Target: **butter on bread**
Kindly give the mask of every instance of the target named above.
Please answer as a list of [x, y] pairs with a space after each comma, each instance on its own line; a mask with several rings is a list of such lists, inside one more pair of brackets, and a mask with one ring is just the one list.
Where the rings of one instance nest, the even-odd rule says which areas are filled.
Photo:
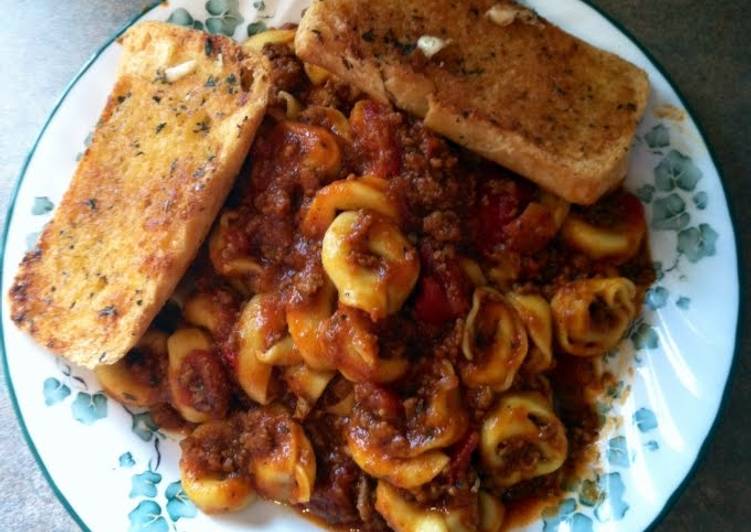
[[529, 10], [509, 0], [315, 0], [305, 14], [296, 35], [295, 50], [302, 59], [327, 69], [381, 101], [387, 101], [424, 119], [426, 125], [454, 141], [526, 177], [546, 189], [574, 203], [591, 204], [622, 181], [635, 131], [647, 104], [649, 85], [645, 72], [617, 56], [594, 47], [570, 35]]
[[23, 260], [9, 294], [13, 320], [43, 346], [77, 364], [88, 367], [118, 361], [138, 340], [170, 295], [195, 256], [239, 172], [266, 109], [269, 86], [269, 63], [259, 54], [244, 50], [230, 39], [159, 22], [145, 22], [133, 27], [121, 38], [122, 51], [116, 82], [102, 113], [91, 144], [82, 157], [69, 187], [35, 248]]

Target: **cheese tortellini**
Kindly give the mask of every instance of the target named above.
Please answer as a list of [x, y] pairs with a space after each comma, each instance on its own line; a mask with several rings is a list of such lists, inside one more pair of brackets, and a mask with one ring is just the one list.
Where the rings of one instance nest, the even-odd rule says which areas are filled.
[[290, 153], [284, 156], [296, 156], [301, 167], [312, 172], [316, 175], [328, 180], [336, 176], [340, 169], [342, 161], [342, 152], [335, 135], [325, 128], [290, 120], [286, 120], [276, 125], [276, 133], [285, 146], [280, 149], [288, 147]]
[[490, 386], [495, 391], [504, 391], [510, 387], [518, 369], [522, 365], [528, 350], [528, 340], [524, 325], [516, 311], [506, 298], [494, 289], [485, 287], [475, 289], [472, 307], [467, 317], [462, 340], [462, 350], [467, 360], [462, 367], [461, 373], [463, 382], [470, 387]]
[[267, 408], [249, 413], [249, 425], [264, 432], [261, 442], [252, 446], [249, 470], [258, 493], [270, 499], [291, 504], [299, 504], [309, 501], [314, 487], [316, 474], [316, 461], [313, 449], [302, 427], [280, 408]]
[[102, 387], [107, 394], [124, 404], [145, 407], [151, 406], [159, 402], [162, 397], [161, 383], [164, 377], [165, 368], [167, 357], [167, 334], [156, 330], [150, 330], [141, 339], [136, 346], [126, 357], [111, 365], [100, 365], [95, 368], [94, 372]]
[[556, 328], [557, 339], [561, 348], [569, 354], [586, 357], [600, 355], [615, 347], [623, 336], [636, 315], [636, 286], [629, 280], [622, 277], [614, 278], [596, 278], [571, 282], [558, 289], [551, 302], [551, 307]]
[[297, 504], [309, 502], [316, 476], [316, 460], [311, 444], [301, 425], [295, 421], [283, 407], [277, 404], [236, 414], [224, 420], [207, 422], [199, 426], [181, 442], [182, 454], [180, 465], [181, 480], [186, 493], [197, 506], [207, 512], [237, 511], [251, 500], [255, 493], [275, 501]]
[[552, 345], [553, 331], [552, 316], [549, 303], [542, 296], [531, 294], [509, 293], [507, 297], [525, 325], [529, 342], [529, 349], [523, 367], [527, 373], [538, 373], [550, 369], [553, 363], [553, 349]]
[[291, 48], [294, 44], [295, 34], [296, 33], [294, 29], [271, 29], [269, 30], [257, 33], [242, 43], [244, 49], [256, 52], [261, 52], [266, 44], [288, 44]]
[[352, 211], [341, 213], [332, 223], [323, 238], [321, 255], [324, 268], [339, 292], [339, 299], [343, 304], [363, 310], [376, 320], [398, 311], [413, 289], [419, 276], [420, 264], [417, 252], [396, 225], [383, 218]]
[[409, 501], [395, 488], [387, 482], [379, 481], [376, 490], [375, 507], [391, 528], [397, 532], [419, 532], [423, 531], [450, 532], [442, 512], [428, 508], [423, 508], [415, 502]]
[[181, 443], [183, 453], [180, 462], [180, 476], [183, 489], [192, 502], [206, 513], [230, 512], [242, 509], [256, 497], [249, 478], [236, 472], [213, 471], [201, 460], [202, 448], [229, 448], [236, 435], [235, 425], [229, 420], [207, 422], [197, 427], [190, 436]]
[[310, 411], [335, 375], [333, 371], [316, 370], [311, 368], [306, 363], [302, 363], [284, 368], [283, 375], [283, 379], [291, 392], [295, 394], [297, 397], [295, 412], [295, 418], [304, 418]]
[[647, 230], [646, 223], [640, 201], [633, 195], [626, 193], [621, 193], [612, 198], [606, 198], [598, 208], [607, 213], [594, 217], [602, 219], [597, 223], [590, 221], [584, 216], [572, 212], [566, 219], [561, 232], [563, 240], [571, 247], [596, 260], [606, 260], [615, 264], [622, 264], [635, 256], [638, 252]]
[[213, 348], [210, 337], [200, 329], [194, 328], [176, 330], [167, 340], [168, 361], [168, 382], [173, 405], [185, 420], [195, 423], [224, 418], [229, 405], [229, 392], [225, 370]]
[[211, 234], [209, 240], [209, 255], [214, 269], [220, 274], [229, 278], [241, 278], [251, 275], [257, 275], [263, 272], [263, 268], [256, 260], [247, 254], [246, 243], [242, 234], [236, 226], [241, 220], [241, 212], [229, 210], [223, 213]]
[[373, 331], [373, 323], [362, 311], [350, 307], [342, 306], [337, 311], [327, 322], [322, 336], [328, 359], [333, 367], [337, 368], [344, 377], [353, 382], [364, 382], [383, 383], [392, 382], [403, 376], [409, 367], [408, 361], [400, 356], [388, 358], [383, 357], [380, 350], [377, 334]]
[[[355, 402], [347, 431], [348, 448], [354, 460], [363, 470], [377, 478], [386, 479], [393, 484], [405, 488], [413, 488], [430, 481], [446, 466], [449, 457], [440, 450], [450, 447], [464, 436], [469, 424], [469, 417], [461, 402], [460, 382], [448, 360], [435, 360], [426, 364], [420, 378], [414, 385], [415, 393], [402, 402], [388, 390], [370, 385], [360, 385], [355, 388]], [[379, 427], [376, 432], [371, 427]]]
[[275, 349], [280, 352], [284, 348], [289, 347], [286, 343], [279, 347], [280, 340], [271, 345], [267, 345], [267, 337], [277, 331], [269, 330], [268, 321], [264, 315], [264, 303], [273, 304], [273, 296], [265, 295], [256, 295], [245, 306], [235, 326], [235, 339], [237, 352], [236, 369], [236, 378], [241, 387], [250, 398], [261, 404], [268, 404], [272, 398], [272, 374], [273, 366], [261, 360], [269, 351]]
[[315, 294], [298, 302], [293, 302], [287, 306], [286, 315], [289, 332], [305, 363], [311, 368], [321, 370], [332, 370], [336, 368], [327, 355], [325, 346], [322, 340], [322, 336], [327, 320], [335, 313], [336, 291], [332, 283], [326, 278], [323, 285]]
[[479, 492], [477, 498], [466, 501], [464, 506], [428, 506], [409, 499], [409, 495], [402, 492], [385, 481], [379, 481], [376, 490], [375, 508], [391, 528], [397, 532], [500, 532], [505, 514], [503, 505], [493, 496], [484, 491]]
[[367, 210], [375, 212], [388, 219], [399, 221], [399, 212], [386, 194], [387, 188], [387, 182], [383, 179], [369, 176], [359, 178], [336, 181], [318, 191], [311, 204], [306, 214], [301, 227], [306, 234], [313, 237], [318, 237], [322, 236], [335, 219], [337, 212], [344, 211]]
[[405, 489], [416, 488], [431, 481], [448, 466], [450, 459], [445, 453], [438, 451], [430, 451], [411, 458], [400, 458], [383, 455], [373, 455], [367, 446], [362, 445], [362, 441], [358, 439], [357, 434], [350, 432], [347, 436], [349, 450], [352, 458], [359, 467], [368, 474], [376, 478], [388, 480], [391, 484]]
[[544, 396], [535, 392], [524, 392], [503, 396], [495, 408], [487, 414], [482, 426], [480, 448], [482, 463], [498, 487], [507, 488], [522, 481], [554, 472], [563, 465], [568, 453], [568, 443], [564, 426], [554, 413], [550, 404]]

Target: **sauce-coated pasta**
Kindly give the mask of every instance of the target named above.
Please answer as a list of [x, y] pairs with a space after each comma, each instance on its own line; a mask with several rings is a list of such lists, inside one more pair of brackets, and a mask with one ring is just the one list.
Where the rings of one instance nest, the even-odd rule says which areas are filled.
[[96, 370], [105, 390], [123, 403], [152, 408], [157, 420], [172, 416], [183, 420], [181, 475], [184, 491], [206, 513], [239, 510], [256, 496], [290, 504], [336, 528], [366, 530], [428, 530], [496, 532], [536, 501], [554, 505], [563, 485], [573, 479], [600, 427], [595, 403], [613, 377], [601, 365], [602, 355], [616, 347], [633, 320], [653, 275], [646, 250], [644, 213], [630, 194], [618, 190], [589, 208], [575, 207], [509, 172], [464, 153], [411, 118], [348, 87], [330, 73], [295, 59], [290, 29], [257, 34], [245, 45], [264, 52], [273, 67], [272, 104], [246, 165], [185, 285], [181, 317], [157, 320], [137, 349], [117, 365]]

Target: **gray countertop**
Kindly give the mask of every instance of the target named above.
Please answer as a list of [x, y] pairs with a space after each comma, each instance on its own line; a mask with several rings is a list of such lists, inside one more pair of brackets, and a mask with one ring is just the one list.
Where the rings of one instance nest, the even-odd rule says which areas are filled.
[[[716, 151], [735, 218], [742, 264], [748, 264], [751, 247], [751, 189], [748, 178], [751, 161], [751, 34], [747, 0], [608, 0], [593, 1], [627, 29], [653, 53], [679, 87]], [[43, 0], [6, 2], [7, 13], [0, 30], [0, 114], [4, 126], [0, 131], [0, 212], [5, 213], [13, 184], [25, 156], [64, 87], [95, 49], [129, 18], [143, 8], [146, 0]], [[747, 453], [751, 446], [751, 340], [751, 318], [747, 315], [741, 317], [736, 361], [725, 404], [710, 443], [693, 476], [669, 513], [658, 526], [658, 530], [748, 530], [751, 526], [751, 454]], [[3, 382], [0, 389], [0, 531], [65, 531], [78, 529], [46, 483], [22, 437]]]

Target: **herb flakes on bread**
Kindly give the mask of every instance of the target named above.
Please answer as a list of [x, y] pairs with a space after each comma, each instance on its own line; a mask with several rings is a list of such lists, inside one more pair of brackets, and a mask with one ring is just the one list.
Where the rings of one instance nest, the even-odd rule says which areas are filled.
[[296, 37], [296, 53], [303, 59], [326, 69], [382, 101], [387, 101], [424, 119], [426, 125], [454, 141], [526, 177], [546, 189], [574, 203], [590, 204], [620, 183], [626, 172], [627, 160], [634, 134], [647, 102], [649, 86], [645, 72], [617, 56], [594, 47], [570, 35], [524, 7], [507, 0], [471, 0], [464, 2], [445, 0], [315, 0], [303, 18]]
[[131, 28], [121, 39], [123, 50], [114, 87], [101, 116], [93, 138], [51, 222], [46, 226], [36, 249], [26, 254], [10, 292], [12, 319], [43, 346], [77, 364], [88, 367], [117, 361], [139, 340], [192, 261], [226, 197], [247, 154], [266, 107], [269, 87], [268, 62], [259, 54], [246, 51], [230, 39], [159, 22], [145, 22]]

